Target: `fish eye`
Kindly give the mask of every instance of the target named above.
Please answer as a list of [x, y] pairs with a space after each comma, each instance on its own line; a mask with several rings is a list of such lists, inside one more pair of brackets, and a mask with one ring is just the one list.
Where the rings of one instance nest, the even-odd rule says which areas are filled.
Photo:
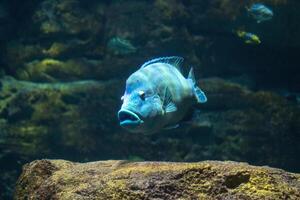
[[141, 99], [144, 100], [145, 100], [145, 92], [143, 91], [139, 91], [138, 93]]

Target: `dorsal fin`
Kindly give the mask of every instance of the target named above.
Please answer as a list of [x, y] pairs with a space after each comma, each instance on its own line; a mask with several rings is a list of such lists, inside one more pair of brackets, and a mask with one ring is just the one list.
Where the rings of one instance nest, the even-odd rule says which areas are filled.
[[188, 75], [188, 80], [189, 78], [192, 82], [194, 86], [196, 82], [193, 68], [191, 66], [191, 68]]
[[151, 64], [158, 63], [167, 63], [171, 65], [176, 67], [179, 71], [180, 70], [181, 64], [182, 64], [184, 59], [181, 57], [175, 56], [171, 56], [169, 57], [161, 57], [153, 59], [144, 63], [141, 67], [141, 69], [146, 67]]

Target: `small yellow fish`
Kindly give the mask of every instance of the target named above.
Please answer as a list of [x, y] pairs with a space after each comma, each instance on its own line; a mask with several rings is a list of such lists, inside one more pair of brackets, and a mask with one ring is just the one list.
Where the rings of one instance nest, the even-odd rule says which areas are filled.
[[239, 30], [236, 31], [237, 36], [243, 39], [246, 44], [254, 44], [256, 45], [261, 43], [261, 42], [260, 38], [256, 35], [252, 33], [247, 32]]

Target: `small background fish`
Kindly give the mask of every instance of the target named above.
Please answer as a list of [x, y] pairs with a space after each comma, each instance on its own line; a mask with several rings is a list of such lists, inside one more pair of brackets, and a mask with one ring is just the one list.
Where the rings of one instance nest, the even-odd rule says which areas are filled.
[[241, 30], [237, 30], [236, 33], [239, 38], [243, 39], [246, 44], [256, 44], [256, 45], [261, 43], [261, 42], [260, 38], [256, 35], [252, 33], [246, 32]]
[[272, 10], [263, 4], [259, 3], [255, 3], [249, 8], [246, 7], [247, 10], [250, 15], [251, 16], [259, 23], [270, 20], [273, 18], [273, 14], [274, 15]]
[[131, 42], [128, 40], [118, 37], [113, 37], [108, 41], [107, 46], [110, 50], [116, 54], [120, 55], [124, 55], [129, 54], [136, 52], [137, 48], [133, 46]]

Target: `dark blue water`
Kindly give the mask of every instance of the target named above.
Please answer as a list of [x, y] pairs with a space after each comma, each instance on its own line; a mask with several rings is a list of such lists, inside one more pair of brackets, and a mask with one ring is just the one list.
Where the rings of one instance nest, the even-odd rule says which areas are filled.
[[[200, 0], [160, 0], [152, 1], [116, 0], [112, 1], [54, 0], [32, 0], [22, 1], [1, 0], [0, 5], [0, 167], [0, 199], [11, 199], [15, 183], [21, 172], [22, 165], [35, 159], [56, 158], [82, 162], [111, 159], [174, 161], [186, 162], [208, 160], [230, 160], [247, 162], [254, 165], [267, 165], [293, 172], [300, 172], [299, 154], [300, 128], [300, 79], [299, 75], [300, 29], [300, 3], [296, 0], [266, 0], [261, 2], [273, 11], [273, 18], [258, 24], [245, 7], [252, 5], [253, 1]], [[200, 112], [189, 125], [148, 135], [127, 132], [118, 125], [117, 113], [122, 103], [120, 99], [125, 89], [125, 80], [147, 60], [164, 56], [184, 56], [183, 72], [186, 77], [191, 65], [194, 67], [197, 83], [207, 95], [208, 101], [199, 108]], [[241, 36], [236, 32], [251, 33], [252, 37]]]

